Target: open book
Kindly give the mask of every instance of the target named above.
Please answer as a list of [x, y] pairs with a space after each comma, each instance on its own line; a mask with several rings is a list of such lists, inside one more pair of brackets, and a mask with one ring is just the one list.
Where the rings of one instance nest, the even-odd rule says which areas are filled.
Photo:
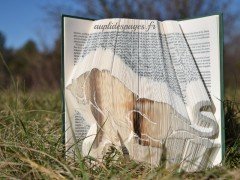
[[120, 149], [124, 146], [131, 159], [148, 163], [155, 166], [161, 162], [163, 154], [166, 155], [166, 163], [168, 167], [178, 163], [182, 169], [188, 171], [198, 171], [221, 163], [224, 151], [224, 124], [222, 103], [223, 95], [222, 54], [222, 15], [216, 15], [186, 20], [174, 21], [170, 20], [161, 22], [156, 20], [122, 19], [124, 18], [92, 20], [63, 15], [62, 19], [63, 31], [63, 77], [64, 127], [66, 150], [67, 155], [74, 155], [76, 147], [80, 149], [83, 155], [90, 155], [101, 160], [109, 146], [113, 145]]

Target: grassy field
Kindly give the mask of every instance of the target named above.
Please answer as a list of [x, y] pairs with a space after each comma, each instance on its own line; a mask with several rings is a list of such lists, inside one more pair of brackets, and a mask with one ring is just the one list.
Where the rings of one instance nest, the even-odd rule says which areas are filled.
[[[239, 179], [240, 175], [240, 140], [238, 139], [240, 131], [239, 125], [236, 123], [239, 118], [239, 107], [237, 102], [227, 101], [225, 103], [226, 114], [227, 148], [227, 154], [223, 167], [216, 167], [200, 173], [186, 173], [178, 171], [178, 167], [173, 167], [169, 169], [165, 169], [160, 166], [156, 168], [152, 169], [146, 164], [133, 162], [125, 159], [116, 149], [112, 148], [105, 157], [102, 163], [96, 161], [90, 157], [82, 158], [80, 154], [75, 161], [71, 160], [66, 161], [63, 156], [63, 149], [61, 129], [61, 95], [59, 91], [36, 91], [26, 92], [23, 90], [0, 90], [0, 178], [13, 179], [21, 178], [22, 179], [76, 179], [85, 178], [83, 179], [96, 178], [100, 179], [107, 178], [128, 179], [132, 178], [143, 179], [161, 178], [164, 179], [231, 179]], [[90, 163], [92, 167], [86, 166]]]

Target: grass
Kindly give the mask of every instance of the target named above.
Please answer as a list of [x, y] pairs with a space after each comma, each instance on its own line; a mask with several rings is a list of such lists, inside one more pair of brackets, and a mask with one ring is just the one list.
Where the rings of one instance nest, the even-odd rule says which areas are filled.
[[240, 106], [236, 102], [230, 101], [225, 102], [227, 129], [227, 153], [225, 162], [222, 167], [217, 167], [198, 173], [189, 173], [179, 172], [177, 167], [166, 169], [159, 167], [152, 169], [146, 164], [142, 163], [138, 163], [124, 158], [119, 151], [112, 147], [106, 155], [103, 162], [99, 162], [91, 157], [87, 157], [83, 158], [79, 156], [76, 161], [70, 159], [66, 161], [63, 155], [63, 151], [64, 147], [62, 143], [61, 124], [61, 96], [59, 91], [35, 91], [27, 92], [23, 90], [0, 90], [0, 97], [0, 178], [13, 179], [78, 179], [82, 178], [87, 179], [105, 179], [109, 178], [124, 179], [129, 179], [133, 178], [138, 179], [203, 179], [235, 179], [239, 178], [240, 172], [240, 142], [239, 138], [240, 130], [238, 123], [239, 119], [239, 110]]

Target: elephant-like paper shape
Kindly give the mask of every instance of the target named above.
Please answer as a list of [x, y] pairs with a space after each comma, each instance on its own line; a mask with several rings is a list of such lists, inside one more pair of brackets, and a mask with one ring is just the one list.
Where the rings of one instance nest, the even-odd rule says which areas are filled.
[[[136, 37], [134, 33], [127, 34], [119, 32], [95, 33], [89, 36], [81, 55], [80, 59], [74, 70], [71, 81], [67, 85], [66, 90], [71, 98], [76, 100], [77, 108], [90, 127], [87, 136], [82, 145], [82, 154], [87, 155], [90, 151], [90, 155], [101, 159], [104, 154], [104, 149], [109, 145], [121, 146], [120, 136], [129, 153], [130, 157], [138, 161], [144, 161], [157, 166], [166, 154], [167, 167], [178, 163], [181, 168], [187, 171], [198, 171], [210, 166], [213, 159], [219, 149], [219, 145], [214, 142], [218, 135], [218, 125], [215, 119], [213, 105], [208, 95], [205, 87], [183, 35], [179, 33], [168, 35], [164, 35], [161, 31], [161, 24], [159, 24], [160, 28], [154, 33], [138, 33]], [[178, 28], [174, 23], [170, 25]], [[143, 55], [146, 50], [147, 56]], [[96, 37], [99, 37], [96, 43]], [[68, 107], [70, 103], [66, 102]]]

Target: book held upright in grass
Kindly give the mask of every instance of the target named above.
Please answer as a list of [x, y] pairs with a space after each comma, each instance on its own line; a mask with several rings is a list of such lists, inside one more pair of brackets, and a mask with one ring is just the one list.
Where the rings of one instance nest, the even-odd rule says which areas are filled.
[[73, 156], [77, 147], [84, 156], [89, 155], [101, 160], [109, 146], [114, 146], [119, 149], [123, 146], [131, 159], [148, 163], [156, 167], [161, 161], [164, 153], [167, 167], [177, 164], [184, 170], [189, 172], [198, 171], [221, 163], [224, 151], [224, 125], [222, 101], [223, 97], [222, 52], [222, 15], [214, 15], [192, 19], [175, 21], [171, 20], [165, 21], [120, 18], [92, 20], [63, 15], [62, 19], [63, 31], [63, 75], [64, 115], [64, 127], [66, 150], [66, 155]]

